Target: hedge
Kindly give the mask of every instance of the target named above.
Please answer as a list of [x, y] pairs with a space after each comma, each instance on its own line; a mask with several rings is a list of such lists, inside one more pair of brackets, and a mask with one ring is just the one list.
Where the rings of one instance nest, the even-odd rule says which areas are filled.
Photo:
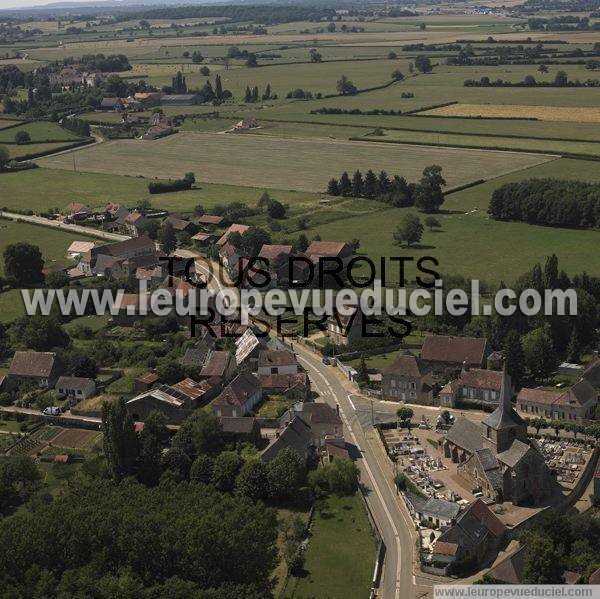
[[83, 140], [79, 141], [56, 148], [54, 148], [47, 150], [23, 155], [13, 158], [20, 161], [34, 159], [68, 150], [95, 143], [95, 139], [93, 138]]

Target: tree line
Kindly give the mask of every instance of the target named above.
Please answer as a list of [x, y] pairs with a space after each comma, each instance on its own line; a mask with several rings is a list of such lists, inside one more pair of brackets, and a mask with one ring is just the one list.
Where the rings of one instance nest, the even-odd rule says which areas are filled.
[[104, 72], [118, 72], [132, 70], [127, 56], [123, 54], [114, 54], [106, 56], [101, 53], [98, 54], [86, 54], [78, 58], [70, 57], [63, 61], [64, 65], [79, 64], [82, 70]]
[[533, 224], [562, 227], [600, 228], [600, 184], [585, 181], [553, 179], [531, 179], [505, 184], [494, 190], [488, 209], [490, 216], [497, 220], [510, 220], [521, 221]]
[[377, 176], [370, 168], [364, 176], [360, 170], [355, 171], [351, 179], [347, 171], [343, 172], [339, 179], [335, 178], [330, 179], [326, 191], [328, 195], [371, 199], [388, 203], [396, 207], [403, 207], [414, 206], [425, 212], [437, 212], [444, 201], [444, 197], [442, 189], [446, 182], [442, 175], [442, 168], [438, 165], [432, 165], [425, 168], [418, 183], [408, 183], [404, 177], [395, 174], [391, 180], [386, 172], [382, 170]]
[[[463, 82], [465, 87], [600, 87], [600, 80], [596, 79], [588, 79], [582, 82], [578, 79], [574, 80], [569, 80], [566, 72], [561, 70], [557, 72], [553, 81], [549, 82], [536, 80], [533, 75], [527, 75], [521, 82], [516, 82], [506, 81], [500, 78], [493, 81], [488, 76], [483, 76], [478, 80], [468, 79]], [[544, 65], [540, 65], [539, 72], [547, 72], [547, 68], [543, 69]]]

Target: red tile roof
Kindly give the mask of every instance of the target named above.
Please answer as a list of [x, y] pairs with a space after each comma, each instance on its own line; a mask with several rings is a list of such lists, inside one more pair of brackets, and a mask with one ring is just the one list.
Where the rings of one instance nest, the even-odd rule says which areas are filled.
[[462, 370], [459, 381], [462, 385], [475, 388], [488, 389], [499, 391], [501, 387], [502, 377], [502, 372], [484, 369], [474, 369]]
[[428, 361], [437, 362], [444, 362], [460, 364], [464, 362], [472, 366], [479, 366], [483, 361], [487, 343], [487, 339], [483, 338], [455, 337], [449, 336], [427, 336], [422, 347], [421, 358]]
[[308, 247], [304, 254], [310, 257], [337, 257], [345, 250], [350, 248], [345, 242], [318, 241], [313, 241]]
[[489, 531], [496, 537], [501, 537], [505, 534], [507, 530], [505, 526], [498, 518], [485, 504], [481, 499], [478, 499], [467, 508], [467, 512], [468, 512], [483, 524], [484, 524]]
[[259, 352], [258, 363], [258, 367], [287, 366], [297, 365], [297, 360], [295, 354], [286, 350], [263, 350]]
[[392, 375], [407, 376], [416, 378], [420, 378], [429, 370], [425, 364], [418, 358], [412, 354], [408, 353], [400, 353], [393, 362], [382, 370], [382, 375]]
[[458, 550], [458, 545], [455, 543], [445, 542], [437, 542], [436, 543], [433, 549], [434, 554], [447, 555], [451, 556], [455, 556]]

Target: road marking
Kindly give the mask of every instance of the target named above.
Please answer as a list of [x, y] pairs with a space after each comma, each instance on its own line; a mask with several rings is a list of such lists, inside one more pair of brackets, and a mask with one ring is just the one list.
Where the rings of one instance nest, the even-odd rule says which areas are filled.
[[356, 412], [356, 408], [351, 398], [351, 396], [349, 393], [347, 397], [351, 405], [354, 412]]
[[[395, 538], [398, 557], [397, 561], [396, 576], [396, 582], [395, 597], [398, 599], [400, 596], [400, 575], [402, 550], [398, 530], [376, 481], [365, 454], [363, 461], [368, 476], [372, 484], [373, 489], [377, 495], [380, 501], [385, 514], [391, 526]], [[330, 384], [321, 372], [317, 370], [316, 366], [307, 359], [299, 356], [299, 359], [308, 365], [322, 380], [335, 398], [335, 394]], [[350, 428], [350, 436], [357, 448], [362, 450], [354, 433]], [[345, 421], [347, 421], [341, 405], [340, 411]], [[387, 481], [384, 473], [384, 479]]]

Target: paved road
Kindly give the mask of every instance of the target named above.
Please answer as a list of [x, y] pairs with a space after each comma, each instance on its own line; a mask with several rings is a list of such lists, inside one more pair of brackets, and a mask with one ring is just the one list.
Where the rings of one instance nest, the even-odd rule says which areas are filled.
[[44, 217], [33, 215], [23, 215], [4, 211], [0, 211], [0, 216], [6, 218], [17, 221], [35, 224], [70, 232], [77, 233], [109, 240], [112, 241], [122, 241], [131, 238], [126, 235], [112, 233], [80, 225], [64, 223], [56, 220], [52, 220]]
[[[393, 483], [393, 473], [389, 462], [374, 437], [371, 421], [370, 401], [363, 398], [355, 398], [351, 395], [352, 387], [347, 387], [339, 370], [332, 366], [324, 366], [320, 357], [303, 345], [293, 342], [293, 349], [310, 376], [314, 389], [318, 391], [321, 399], [334, 407], [338, 404], [345, 427], [345, 439], [356, 447], [360, 455], [357, 464], [361, 472], [361, 480], [367, 491], [367, 502], [386, 546], [383, 574], [378, 596], [387, 599], [408, 599], [431, 596], [431, 581], [413, 575], [413, 562], [416, 533], [411, 519], [405, 507], [398, 501]], [[394, 419], [397, 406], [391, 405], [376, 411], [377, 422]], [[209, 285], [215, 292], [225, 287], [218, 277], [209, 277]], [[210, 274], [205, 262], [200, 260], [196, 264], [197, 272]], [[194, 253], [178, 250], [177, 254], [188, 258], [195, 257]]]
[[[69, 421], [93, 423], [101, 424], [101, 418], [86, 416], [74, 415], [69, 412], [56, 416], [48, 416], [47, 418], [55, 422], [62, 420]], [[31, 408], [21, 408], [13, 406], [0, 407], [0, 412], [20, 413], [25, 415], [36, 416], [44, 416], [44, 414], [39, 410]]]
[[343, 379], [341, 374], [335, 367], [323, 365], [319, 357], [304, 346], [294, 343], [293, 347], [301, 363], [307, 370], [315, 388], [319, 393], [322, 399], [333, 406], [340, 405], [340, 414], [344, 423], [346, 440], [356, 446], [361, 457], [356, 462], [361, 472], [361, 481], [367, 489], [367, 500], [385, 544], [386, 550], [382, 582], [378, 596], [388, 599], [404, 599], [431, 596], [431, 582], [425, 578], [414, 576], [413, 563], [416, 532], [406, 509], [398, 500], [393, 483], [393, 473], [389, 462], [381, 450], [370, 426], [370, 410], [368, 425], [364, 427], [359, 416], [361, 412]]

